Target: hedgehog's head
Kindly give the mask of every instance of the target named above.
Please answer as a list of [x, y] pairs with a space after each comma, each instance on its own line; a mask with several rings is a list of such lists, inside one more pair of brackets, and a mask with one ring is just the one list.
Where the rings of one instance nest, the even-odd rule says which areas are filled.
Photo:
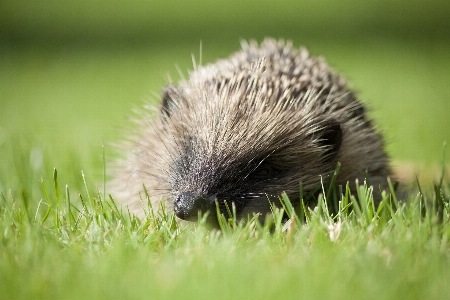
[[270, 212], [270, 200], [276, 204], [281, 193], [286, 192], [293, 200], [298, 199], [300, 181], [306, 191], [316, 187], [320, 180], [320, 175], [327, 175], [334, 167], [336, 163], [335, 159], [342, 141], [342, 132], [340, 124], [336, 119], [311, 113], [318, 110], [313, 106], [318, 102], [312, 100], [319, 95], [311, 92], [301, 98], [293, 99], [278, 90], [248, 76], [237, 76], [232, 79], [224, 79], [218, 82], [206, 84], [200, 87], [168, 87], [163, 95], [161, 136], [171, 141], [166, 147], [168, 151], [168, 171], [174, 210], [179, 218], [187, 220], [197, 220], [199, 212], [203, 213], [210, 212], [210, 218], [216, 221], [216, 207], [225, 215], [235, 206], [237, 218], [244, 218], [253, 213], [260, 213], [263, 217]]

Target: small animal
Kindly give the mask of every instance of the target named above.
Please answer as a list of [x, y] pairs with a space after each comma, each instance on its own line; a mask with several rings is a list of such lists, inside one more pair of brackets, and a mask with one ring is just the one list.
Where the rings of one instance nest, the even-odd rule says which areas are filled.
[[136, 120], [136, 129], [128, 135], [130, 141], [123, 144], [124, 157], [115, 162], [110, 188], [113, 197], [125, 204], [136, 216], [145, 217], [142, 203], [145, 198], [143, 186], [148, 192], [153, 208], [157, 208], [160, 201], [167, 201], [167, 205], [180, 219], [197, 221], [199, 213], [210, 211], [209, 219], [216, 220], [216, 206], [224, 215], [234, 204], [237, 217], [244, 218], [255, 213], [265, 216], [270, 211], [270, 201], [279, 206], [279, 196], [285, 191], [293, 203], [298, 200], [300, 182], [305, 193], [313, 193], [316, 197], [321, 190], [320, 183], [328, 184], [339, 161], [341, 165], [336, 184], [345, 186], [349, 180], [353, 188], [355, 179], [362, 183], [367, 175], [376, 192], [380, 186], [385, 188], [390, 169], [382, 138], [373, 125], [363, 105], [348, 87], [345, 79], [337, 73], [321, 58], [311, 56], [305, 48], [296, 49], [288, 42], [267, 38], [259, 45], [255, 42], [242, 42], [242, 49], [229, 57], [204, 66], [195, 66], [188, 79], [166, 86], [161, 92], [161, 104], [158, 109], [144, 108], [143, 115]]

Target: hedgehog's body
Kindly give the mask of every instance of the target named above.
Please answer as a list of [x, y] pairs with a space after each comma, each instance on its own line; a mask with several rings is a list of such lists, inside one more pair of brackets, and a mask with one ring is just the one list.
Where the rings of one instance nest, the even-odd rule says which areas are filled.
[[327, 183], [338, 162], [342, 163], [336, 184], [345, 185], [348, 180], [353, 187], [356, 177], [362, 182], [367, 174], [372, 185], [377, 189], [379, 185], [385, 186], [386, 178], [389, 174], [388, 159], [383, 149], [382, 140], [367, 118], [364, 108], [356, 99], [354, 93], [347, 88], [345, 80], [334, 72], [323, 60], [310, 57], [306, 49], [296, 50], [291, 45], [266, 39], [259, 47], [256, 43], [243, 44], [243, 49], [230, 57], [210, 65], [197, 67], [192, 73], [188, 81], [181, 81], [178, 86], [169, 86], [164, 90], [162, 107], [154, 121], [145, 117], [138, 122], [139, 132], [134, 136], [132, 145], [126, 146], [128, 156], [120, 162], [112, 180], [113, 196], [127, 204], [131, 211], [143, 217], [143, 210], [139, 195], [146, 186], [155, 209], [162, 198], [166, 199], [169, 207], [174, 208], [178, 217], [189, 220], [197, 219], [198, 211], [215, 210], [216, 200], [222, 211], [226, 211], [224, 202], [235, 204], [238, 218], [253, 213], [265, 214], [270, 211], [269, 200], [276, 201], [282, 192], [286, 192], [292, 201], [298, 199], [300, 181], [305, 192], [315, 189], [322, 180]]

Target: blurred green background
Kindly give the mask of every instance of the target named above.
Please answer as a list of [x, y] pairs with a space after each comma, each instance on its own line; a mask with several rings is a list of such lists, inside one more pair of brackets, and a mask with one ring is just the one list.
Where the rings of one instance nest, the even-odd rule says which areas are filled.
[[200, 40], [202, 44], [203, 63], [212, 62], [239, 49], [239, 39], [256, 39], [260, 41], [266, 36], [291, 39], [295, 46], [307, 46], [314, 55], [323, 55], [334, 68], [345, 75], [372, 110], [372, 114], [386, 138], [388, 151], [396, 161], [406, 161], [419, 164], [436, 164], [440, 162], [443, 142], [450, 141], [450, 0], [424, 1], [359, 1], [353, 0], [331, 1], [192, 1], [129, 1], [0, 1], [0, 145], [13, 141], [16, 145], [11, 154], [32, 158], [34, 153], [42, 153], [48, 164], [59, 167], [69, 165], [67, 157], [78, 157], [80, 168], [101, 168], [101, 144], [120, 139], [120, 129], [129, 125], [127, 119], [133, 105], [141, 105], [144, 100], [157, 99], [161, 87], [167, 83], [168, 73], [175, 82], [179, 77], [175, 65], [184, 71], [192, 67], [191, 53], [199, 58]]

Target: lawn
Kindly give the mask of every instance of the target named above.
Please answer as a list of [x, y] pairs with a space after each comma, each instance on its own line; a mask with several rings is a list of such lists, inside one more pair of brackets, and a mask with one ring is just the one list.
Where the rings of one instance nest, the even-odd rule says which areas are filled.
[[[448, 159], [443, 161], [443, 142], [450, 142], [450, 41], [448, 37], [450, 6], [447, 1], [415, 2], [407, 7], [400, 1], [288, 2], [284, 5], [251, 1], [231, 1], [224, 4], [165, 1], [158, 4], [141, 1], [112, 1], [108, 7], [100, 2], [75, 1], [64, 6], [58, 1], [19, 3], [3, 1], [0, 5], [0, 282], [0, 299], [48, 299], [113, 298], [122, 299], [225, 298], [362, 299], [450, 299], [450, 185], [447, 173], [441, 178], [441, 166], [448, 166]], [[147, 101], [157, 104], [160, 90], [170, 79], [179, 80], [176, 64], [185, 74], [192, 66], [191, 53], [198, 58], [202, 41], [202, 63], [212, 62], [239, 49], [239, 38], [261, 39], [265, 36], [288, 38], [297, 46], [306, 45], [314, 55], [323, 55], [334, 68], [345, 75], [371, 110], [371, 115], [384, 135], [393, 164], [411, 180], [417, 175], [423, 195], [415, 183], [405, 202], [397, 203], [387, 190], [384, 206], [377, 212], [371, 211], [370, 201], [364, 204], [365, 189], [354, 198], [364, 202], [350, 213], [344, 205], [330, 217], [323, 203], [303, 221], [292, 216], [286, 224], [274, 213], [274, 226], [270, 229], [253, 223], [214, 231], [201, 224], [178, 224], [169, 211], [142, 221], [118, 210], [102, 187], [105, 162], [115, 157], [112, 143], [121, 139], [133, 107], [138, 107]], [[352, 198], [347, 194], [342, 198], [353, 206]], [[332, 231], [339, 234], [337, 239], [329, 237]]]

